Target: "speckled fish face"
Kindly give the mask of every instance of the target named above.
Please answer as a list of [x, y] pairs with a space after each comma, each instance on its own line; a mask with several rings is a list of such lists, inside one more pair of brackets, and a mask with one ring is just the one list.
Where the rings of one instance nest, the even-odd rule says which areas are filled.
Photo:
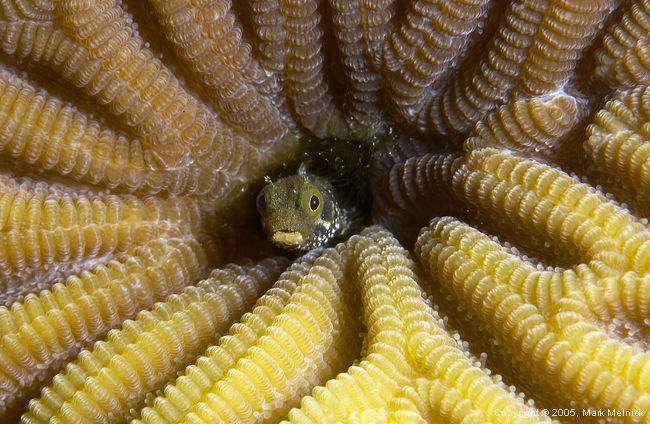
[[286, 177], [268, 184], [259, 194], [256, 202], [257, 208], [262, 218], [263, 226], [270, 241], [282, 248], [289, 250], [306, 250], [321, 246], [330, 241], [337, 233], [341, 226], [340, 208], [332, 192], [331, 185], [322, 178], [309, 174]]

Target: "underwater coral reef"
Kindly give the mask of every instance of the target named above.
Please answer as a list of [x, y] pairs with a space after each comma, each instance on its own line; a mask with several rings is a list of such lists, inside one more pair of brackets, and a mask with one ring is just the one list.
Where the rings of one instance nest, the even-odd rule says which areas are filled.
[[[0, 8], [0, 421], [30, 423], [373, 422], [650, 422], [650, 1], [596, 0], [148, 0], [2, 0]], [[335, 144], [351, 152], [363, 145], [371, 151], [359, 172], [372, 184], [372, 214], [367, 227], [340, 244], [315, 249], [291, 260], [263, 241], [253, 202], [260, 179], [295, 159], [298, 151]]]

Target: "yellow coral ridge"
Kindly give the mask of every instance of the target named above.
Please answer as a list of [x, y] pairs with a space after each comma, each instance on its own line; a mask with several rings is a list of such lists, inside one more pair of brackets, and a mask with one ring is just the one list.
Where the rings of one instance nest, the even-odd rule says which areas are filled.
[[[389, 85], [388, 96], [400, 114], [410, 123], [415, 123], [420, 113], [430, 100], [428, 93], [435, 81], [451, 68], [455, 60], [467, 49], [470, 38], [484, 18], [489, 2], [484, 0], [478, 1], [428, 1], [409, 3], [407, 11], [399, 27], [393, 33], [385, 49], [385, 61], [389, 71], [387, 81]], [[427, 125], [422, 123], [421, 129], [426, 131]]]
[[597, 66], [594, 74], [613, 87], [623, 86], [632, 87], [638, 84], [646, 84], [650, 83], [648, 47], [648, 31], [650, 31], [650, 6], [647, 1], [632, 1], [628, 10], [623, 13], [619, 20], [611, 26], [603, 37], [603, 44], [595, 54]]
[[54, 6], [51, 1], [41, 1], [37, 2], [33, 1], [11, 1], [4, 4], [2, 9], [3, 17], [13, 20], [28, 19], [38, 21], [50, 21], [55, 18], [52, 12]]
[[185, 172], [177, 176], [175, 183], [182, 186], [174, 191], [210, 194], [212, 201], [224, 197], [223, 180], [238, 176], [241, 163], [256, 152], [246, 139], [223, 124], [215, 115], [188, 93], [172, 73], [144, 46], [144, 42], [128, 23], [121, 8], [116, 2], [109, 0], [84, 4], [59, 2], [56, 9], [62, 24], [63, 33], [49, 23], [6, 23], [4, 37], [8, 43], [21, 46], [15, 53], [39, 60], [51, 58], [52, 64], [63, 76], [107, 106], [114, 113], [118, 115], [141, 136], [152, 150], [151, 162], [158, 168], [174, 168], [188, 166]]
[[625, 272], [631, 270], [642, 274], [648, 272], [650, 264], [636, 253], [650, 235], [642, 224], [626, 210], [613, 204], [606, 197], [589, 186], [581, 183], [562, 171], [533, 161], [517, 157], [491, 149], [486, 149], [469, 153], [465, 162], [453, 174], [453, 191], [466, 204], [473, 204], [478, 211], [499, 221], [505, 221], [524, 225], [525, 229], [571, 249], [576, 249], [587, 258], [598, 260], [613, 271]]
[[[77, 82], [96, 97], [99, 103], [108, 105], [113, 113], [120, 115], [154, 146], [160, 149], [159, 153], [170, 160], [172, 165], [179, 165], [185, 162], [188, 148], [196, 152], [203, 130], [190, 135], [185, 129], [202, 124], [208, 112], [197, 106], [195, 99], [184, 93], [177, 79], [144, 47], [144, 43], [127, 21], [125, 15], [118, 2], [114, 0], [99, 0], [86, 2], [65, 1], [57, 3], [57, 16], [65, 33], [87, 50], [89, 58], [98, 60], [96, 73], [86, 80]], [[196, 113], [195, 120], [187, 120]], [[211, 148], [210, 144], [201, 148]], [[174, 150], [165, 152], [165, 148]]]
[[471, 309], [506, 346], [511, 347], [518, 362], [533, 362], [533, 379], [558, 385], [562, 391], [587, 407], [610, 409], [647, 411], [650, 406], [649, 385], [641, 370], [650, 368], [650, 355], [610, 338], [594, 325], [585, 321], [579, 308], [568, 302], [552, 314], [543, 314], [535, 305], [528, 303], [505, 282], [509, 279], [519, 279], [521, 270], [528, 266], [502, 250], [501, 246], [476, 230], [452, 218], [437, 218], [421, 233], [416, 246], [417, 253], [433, 278], [440, 282], [460, 302]]
[[[318, 0], [276, 1], [250, 1], [249, 7], [253, 20], [257, 26], [256, 33], [259, 38], [259, 48], [261, 55], [260, 65], [270, 76], [268, 92], [273, 95], [274, 103], [282, 110], [285, 117], [291, 112], [284, 112], [286, 102], [295, 113], [299, 121], [305, 128], [318, 137], [347, 135], [346, 128], [340, 118], [341, 112], [333, 101], [333, 96], [326, 81], [323, 67], [325, 58], [322, 51], [321, 38], [324, 32], [321, 23], [321, 14], [318, 10]], [[285, 93], [280, 95], [283, 84], [286, 88]]]
[[260, 91], [267, 94], [281, 115], [282, 119], [291, 126], [295, 126], [291, 117], [286, 94], [283, 90], [284, 80], [285, 58], [288, 48], [286, 41], [286, 30], [283, 25], [285, 17], [279, 12], [279, 1], [251, 0], [247, 4], [257, 41], [259, 54], [259, 66], [267, 76], [264, 84], [260, 86]]
[[[468, 208], [475, 214], [489, 222], [493, 229], [522, 226], [520, 233], [523, 237], [538, 236], [552, 245], [561, 247], [563, 252], [574, 252], [575, 259], [581, 264], [577, 267], [578, 277], [566, 270], [564, 283], [557, 285], [559, 274], [550, 273], [545, 277], [539, 273], [527, 282], [540, 291], [528, 294], [527, 299], [544, 295], [537, 305], [544, 314], [562, 305], [562, 299], [572, 293], [588, 305], [589, 313], [606, 322], [614, 318], [640, 322], [648, 318], [648, 298], [646, 294], [650, 278], [650, 257], [647, 252], [650, 245], [650, 230], [626, 210], [612, 203], [602, 194], [557, 169], [491, 149], [470, 152], [465, 159], [454, 155], [428, 156], [410, 160], [402, 167], [396, 167], [395, 179], [402, 182], [404, 189], [397, 185], [395, 197], [404, 199], [404, 203], [392, 206], [394, 211], [404, 211], [425, 198], [440, 196], [454, 196], [457, 200], [438, 210], [439, 214], [451, 213]], [[581, 289], [579, 280], [592, 283]], [[425, 212], [419, 212], [418, 220], [426, 219]], [[445, 181], [450, 187], [452, 191], [445, 190]], [[403, 230], [412, 231], [412, 226]]]
[[[650, 423], [648, 396], [650, 321], [650, 240], [646, 214], [650, 180], [648, 160], [650, 79], [650, 2], [646, 0], [246, 0], [1, 0], [0, 7], [0, 302], [10, 306], [0, 308], [0, 422], [30, 422], [139, 421], [152, 423], [254, 421], [455, 423], [537, 421], [543, 408], [575, 408], [575, 420], [594, 421], [592, 413], [624, 413], [611, 419]], [[224, 257], [262, 259], [272, 248], [248, 237], [255, 231], [253, 197], [261, 177], [291, 173], [298, 162], [318, 160], [321, 146], [336, 142], [345, 157], [356, 155], [352, 137], [373, 151], [368, 163], [358, 163], [373, 187], [373, 221], [395, 234], [374, 226], [333, 249], [308, 252], [278, 279], [259, 268], [217, 262]], [[424, 270], [408, 258], [422, 227], [441, 215], [423, 234], [416, 249]], [[327, 163], [329, 178], [342, 172], [338, 158]], [[501, 238], [502, 245], [460, 221]], [[200, 282], [217, 265], [212, 281]]]
[[[397, 163], [385, 173], [374, 192], [373, 219], [375, 223], [383, 225], [394, 233], [407, 245], [415, 241], [415, 237], [421, 228], [434, 216], [438, 215], [453, 214], [459, 211], [459, 203], [455, 198], [451, 188], [455, 171], [464, 163], [464, 156], [457, 154], [441, 154], [439, 155], [427, 155], [411, 158], [402, 163]], [[446, 201], [431, 203], [431, 199], [439, 199]], [[407, 214], [411, 219], [402, 219]]]
[[[20, 159], [25, 163], [39, 166], [90, 184], [104, 185], [111, 188], [118, 187], [131, 191], [142, 190], [152, 193], [167, 191], [173, 194], [191, 194], [202, 190], [195, 179], [201, 176], [190, 175], [200, 170], [182, 169], [165, 170], [156, 163], [154, 153], [148, 146], [137, 139], [129, 140], [124, 135], [118, 134], [73, 107], [53, 97], [6, 71], [0, 71], [0, 126], [2, 133], [0, 144], [0, 153]], [[4, 38], [10, 38], [8, 32], [28, 32], [29, 23], [21, 22], [17, 24], [0, 25]], [[4, 52], [13, 53], [18, 46], [3, 44]], [[37, 25], [33, 23], [31, 31], [42, 33]]]
[[577, 63], [596, 35], [599, 28], [613, 7], [613, 2], [606, 0], [593, 1], [586, 5], [582, 0], [560, 1], [526, 0], [520, 2], [514, 1], [507, 10], [502, 24], [488, 49], [476, 66], [463, 72], [444, 93], [435, 97], [429, 108], [422, 109], [425, 114], [420, 120], [440, 133], [465, 132], [491, 110], [510, 100], [513, 94], [518, 93], [527, 96], [550, 94], [562, 88], [568, 81]]
[[115, 422], [130, 418], [130, 410], [141, 403], [145, 394], [161, 387], [163, 383], [199, 355], [206, 346], [215, 340], [215, 334], [222, 333], [250, 307], [258, 296], [270, 285], [270, 281], [279, 275], [280, 267], [287, 264], [285, 259], [265, 260], [254, 268], [230, 266], [212, 272], [210, 278], [167, 298], [165, 302], [155, 304], [151, 311], [142, 311], [134, 321], [128, 321], [123, 324], [122, 329], [109, 332], [106, 342], [98, 342], [92, 351], [85, 350], [80, 353], [79, 360], [67, 365], [66, 372], [53, 377], [54, 385], [42, 389], [42, 398], [30, 401], [29, 412], [23, 416], [20, 422], [36, 424], [50, 421], [82, 423], [102, 423]]
[[251, 44], [242, 37], [242, 28], [231, 8], [231, 0], [211, 1], [192, 1], [186, 4], [167, 0], [156, 0], [152, 2], [156, 8], [161, 23], [167, 31], [169, 40], [174, 43], [181, 57], [189, 63], [207, 87], [219, 110], [226, 121], [235, 125], [247, 134], [253, 143], [266, 144], [280, 141], [287, 132], [286, 126], [281, 120], [277, 109], [272, 107], [271, 101], [258, 92], [256, 85], [265, 83], [261, 69], [256, 68], [251, 56]]
[[3, 174], [0, 178], [0, 273], [4, 290], [0, 298], [3, 304], [9, 304], [23, 294], [36, 291], [53, 278], [67, 276], [85, 261], [106, 262], [160, 237], [185, 237], [201, 226], [202, 216], [198, 205], [190, 200], [174, 198], [166, 200], [154, 198], [139, 199], [128, 195], [81, 194], [70, 191], [62, 191], [60, 187], [37, 184], [27, 179], [17, 180]]
[[[20, 21], [1, 24], [4, 48], [6, 52], [48, 64], [77, 86], [83, 88], [91, 95], [103, 97], [97, 100], [102, 104], [108, 104], [113, 113], [125, 116], [125, 120], [144, 141], [149, 153], [145, 159], [146, 165], [154, 169], [171, 170], [166, 179], [163, 174], [152, 178], [151, 185], [160, 190], [163, 186], [172, 193], [192, 193], [208, 195], [212, 201], [223, 196], [223, 180], [240, 172], [240, 166], [247, 156], [254, 153], [244, 138], [223, 126], [209, 110], [186, 92], [168, 70], [146, 50], [133, 60], [133, 66], [119, 72], [113, 70], [122, 67], [123, 63], [104, 62], [93, 58], [91, 52], [48, 22], [39, 24]], [[135, 37], [130, 44], [123, 46], [125, 52], [131, 52], [131, 47], [144, 44], [139, 37]], [[118, 55], [115, 60], [123, 60], [122, 55]], [[119, 78], [131, 78], [128, 83]], [[123, 30], [120, 34], [124, 35], [129, 31]], [[164, 89], [165, 95], [159, 93]]]
[[379, 103], [380, 99], [380, 92], [383, 76], [378, 70], [381, 65], [382, 49], [385, 40], [390, 34], [395, 8], [393, 0], [358, 2], [334, 1], [330, 2], [333, 14], [332, 19], [334, 31], [338, 41], [338, 47], [348, 80], [347, 93], [344, 99], [344, 116], [351, 131], [361, 133], [377, 125], [381, 114]]
[[507, 225], [521, 225], [523, 230], [530, 234], [541, 236], [562, 246], [568, 250], [576, 249], [585, 257], [600, 261], [612, 272], [632, 271], [643, 274], [650, 270], [649, 265], [642, 254], [648, 235], [647, 228], [626, 210], [614, 204], [607, 198], [588, 185], [581, 183], [562, 171], [531, 160], [517, 157], [490, 148], [469, 152], [465, 158], [455, 155], [426, 156], [410, 159], [402, 166], [398, 166], [386, 178], [395, 198], [402, 200], [398, 203], [384, 204], [386, 210], [403, 211], [427, 198], [440, 195], [454, 196], [450, 203], [442, 206], [438, 212], [447, 213], [453, 210], [468, 207], [487, 219]]
[[595, 123], [589, 126], [587, 133], [589, 137], [584, 146], [587, 153], [599, 171], [604, 171], [615, 179], [620, 184], [633, 187], [641, 198], [648, 199], [650, 195], [650, 174], [648, 170], [650, 165], [650, 137], [647, 124], [650, 118], [650, 109], [644, 100], [650, 92], [648, 86], [639, 86], [633, 90], [619, 93], [618, 97], [610, 101], [595, 115]]
[[[371, 413], [376, 418], [397, 422], [429, 422], [437, 418], [452, 422], [485, 421], [494, 416], [493, 408], [497, 405], [505, 410], [518, 411], [523, 415], [532, 412], [503, 387], [495, 384], [483, 370], [474, 366], [457, 341], [446, 332], [438, 317], [424, 300], [414, 272], [415, 267], [406, 252], [386, 230], [375, 227], [363, 231], [362, 237], [355, 237], [348, 242], [348, 248], [354, 253], [351, 273], [358, 276], [364, 308], [364, 320], [368, 329], [367, 349], [361, 362], [327, 383], [325, 387], [316, 388], [312, 396], [303, 398], [301, 410], [292, 410], [289, 415], [291, 422], [302, 423], [341, 422], [367, 419]], [[537, 419], [523, 419], [518, 422], [537, 422]]]
[[467, 139], [463, 144], [466, 151], [489, 147], [509, 149], [515, 151], [521, 151], [532, 156], [539, 156], [552, 157], [560, 155], [564, 151], [569, 151], [567, 141], [562, 139], [573, 130], [579, 122], [580, 117], [585, 114], [585, 104], [568, 95], [560, 94], [549, 99], [538, 97], [522, 100], [517, 100], [510, 104], [502, 106], [491, 112], [482, 120], [477, 123], [474, 131], [477, 135]]
[[142, 413], [142, 421], [150, 423], [181, 422], [252, 422], [263, 417], [267, 419], [284, 410], [321, 381], [324, 375], [330, 375], [337, 367], [337, 334], [345, 333], [346, 305], [344, 295], [346, 288], [341, 287], [345, 260], [332, 248], [322, 253], [306, 257], [281, 275], [279, 281], [256, 304], [252, 313], [243, 316], [241, 324], [233, 326], [230, 335], [221, 339], [219, 346], [208, 349], [208, 356], [199, 358], [196, 364], [187, 368], [185, 378], [165, 388], [165, 398], [154, 399], [152, 408], [145, 408]]
[[340, 117], [340, 111], [333, 101], [333, 96], [324, 77], [324, 59], [321, 38], [324, 29], [319, 25], [321, 18], [317, 0], [279, 0], [278, 12], [283, 16], [283, 26], [286, 32], [284, 37], [286, 48], [284, 69], [285, 73], [289, 99], [293, 103], [296, 114], [300, 117], [301, 123], [315, 135], [319, 137], [334, 136], [346, 136]]
[[110, 329], [118, 326], [126, 319], [134, 318], [140, 309], [149, 308], [157, 301], [172, 293], [180, 291], [203, 272], [206, 264], [203, 251], [195, 240], [184, 242], [165, 242], [155, 241], [136, 249], [133, 255], [127, 256], [119, 262], [115, 261], [96, 267], [93, 273], [85, 271], [81, 275], [68, 277], [64, 284], [55, 284], [51, 290], [43, 290], [38, 297], [30, 293], [22, 303], [15, 302], [10, 309], [0, 306], [0, 330], [2, 335], [0, 349], [0, 378], [2, 382], [0, 397], [0, 405], [4, 410], [13, 399], [21, 396], [50, 369], [61, 366], [61, 360], [67, 358], [81, 346], [85, 346]]

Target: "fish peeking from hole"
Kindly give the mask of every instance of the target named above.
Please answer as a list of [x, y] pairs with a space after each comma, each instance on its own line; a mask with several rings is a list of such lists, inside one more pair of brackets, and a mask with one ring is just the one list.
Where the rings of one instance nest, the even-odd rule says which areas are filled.
[[305, 251], [343, 241], [369, 224], [372, 203], [370, 166], [374, 150], [381, 140], [377, 139], [362, 143], [334, 138], [335, 139], [305, 139], [293, 156], [283, 164], [277, 175], [290, 175], [273, 181], [269, 176], [265, 177], [266, 185], [258, 194], [256, 203], [267, 238], [274, 244], [282, 249], [294, 251]]
[[350, 225], [347, 212], [340, 204], [330, 183], [325, 178], [310, 174], [301, 169], [298, 174], [286, 177], [273, 182], [267, 177], [267, 184], [258, 195], [256, 202], [256, 206], [261, 216], [263, 226], [269, 240], [276, 245], [287, 250], [308, 250], [325, 245], [344, 234], [349, 229]]

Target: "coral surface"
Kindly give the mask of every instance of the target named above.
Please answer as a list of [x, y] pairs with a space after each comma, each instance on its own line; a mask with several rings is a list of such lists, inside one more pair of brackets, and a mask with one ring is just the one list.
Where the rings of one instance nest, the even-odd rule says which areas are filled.
[[[347, 422], [595, 422], [595, 417], [624, 422], [650, 421], [650, 0], [576, 0], [3, 0], [0, 4], [0, 421], [6, 423]], [[259, 179], [290, 160], [311, 145], [366, 146], [373, 152], [371, 162], [360, 164], [373, 192], [372, 225], [338, 245], [313, 250], [290, 262], [260, 240], [253, 201]]]

